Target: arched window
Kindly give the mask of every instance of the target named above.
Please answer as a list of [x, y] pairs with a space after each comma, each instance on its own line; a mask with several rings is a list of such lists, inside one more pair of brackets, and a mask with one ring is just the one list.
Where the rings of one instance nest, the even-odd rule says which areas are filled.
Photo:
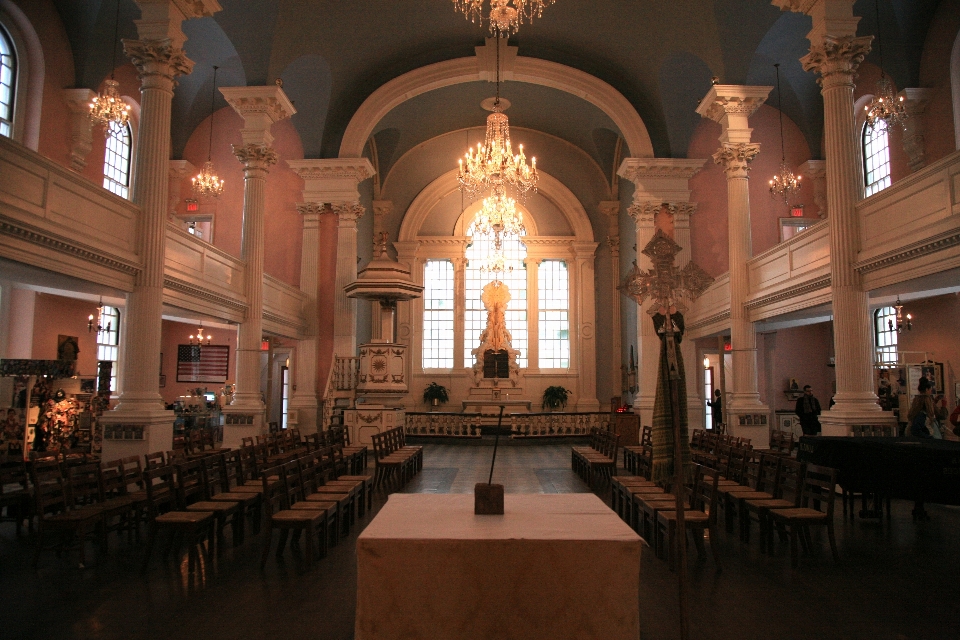
[[121, 197], [128, 198], [131, 160], [131, 130], [129, 124], [121, 125], [111, 121], [107, 132], [104, 168], [104, 188]]
[[875, 342], [877, 353], [877, 362], [882, 363], [897, 363], [898, 335], [896, 329], [896, 308], [887, 306], [877, 309], [874, 314], [875, 322]]
[[0, 135], [11, 138], [13, 134], [13, 122], [16, 91], [16, 66], [17, 62], [15, 50], [11, 39], [4, 29], [0, 27]]
[[538, 318], [539, 368], [570, 368], [569, 313], [569, 278], [566, 263], [559, 260], [543, 260], [539, 266], [538, 278]]
[[[472, 223], [467, 234], [473, 237], [472, 244], [467, 248], [465, 256], [468, 262], [465, 271], [464, 357], [465, 367], [473, 366], [472, 350], [478, 347], [481, 334], [486, 325], [486, 314], [481, 298], [483, 287], [492, 280], [490, 274], [481, 270], [485, 257], [489, 254], [493, 240], [487, 236], [474, 235], [474, 226]], [[527, 276], [525, 264], [526, 248], [519, 238], [511, 236], [503, 240], [503, 254], [509, 268], [500, 279], [507, 285], [511, 298], [505, 315], [507, 328], [511, 335], [513, 348], [519, 350], [518, 367], [527, 368], [528, 329], [527, 324]]]
[[117, 370], [119, 335], [120, 314], [118, 309], [105, 305], [99, 319], [101, 328], [97, 334], [97, 361], [113, 361], [113, 365], [110, 386], [111, 392], [115, 392], [117, 388]]
[[428, 260], [424, 267], [424, 281], [423, 348], [422, 365], [424, 369], [433, 368], [442, 368], [449, 369], [453, 367], [455, 342], [454, 335], [454, 269], [451, 260]]
[[862, 154], [864, 166], [865, 195], [870, 196], [891, 185], [890, 168], [889, 138], [885, 122], [880, 120], [873, 127], [865, 123], [862, 134]]

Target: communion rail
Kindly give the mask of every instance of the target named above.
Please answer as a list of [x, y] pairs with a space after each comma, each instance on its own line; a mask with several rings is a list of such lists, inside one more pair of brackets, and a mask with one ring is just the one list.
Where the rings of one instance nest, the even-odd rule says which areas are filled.
[[[606, 428], [609, 421], [609, 413], [589, 412], [546, 412], [544, 413], [513, 413], [504, 415], [503, 426], [510, 429], [512, 438], [522, 439], [552, 437], [587, 437], [593, 427]], [[473, 438], [480, 438], [482, 426], [495, 426], [497, 418], [496, 414], [438, 412], [405, 412], [405, 433], [410, 436]]]

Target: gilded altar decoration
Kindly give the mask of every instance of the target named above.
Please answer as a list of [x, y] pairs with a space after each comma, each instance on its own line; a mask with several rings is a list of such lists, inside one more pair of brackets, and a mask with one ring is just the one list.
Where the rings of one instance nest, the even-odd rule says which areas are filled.
[[[507, 379], [512, 386], [517, 387], [519, 380], [519, 366], [517, 362], [520, 352], [512, 347], [512, 336], [507, 328], [505, 315], [511, 296], [508, 285], [496, 279], [483, 287], [481, 299], [487, 312], [486, 326], [481, 334], [479, 346], [471, 351], [475, 359], [473, 367], [474, 378], [477, 383], [485, 379], [491, 379], [493, 386], [498, 386], [500, 379]], [[497, 359], [502, 362], [491, 367], [490, 362], [496, 363]]]

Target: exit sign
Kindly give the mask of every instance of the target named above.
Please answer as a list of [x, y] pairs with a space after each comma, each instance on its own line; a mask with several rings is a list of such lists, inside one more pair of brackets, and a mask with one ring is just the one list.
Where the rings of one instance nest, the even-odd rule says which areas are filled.
[[804, 211], [804, 205], [794, 205], [791, 209], [791, 217], [803, 217]]

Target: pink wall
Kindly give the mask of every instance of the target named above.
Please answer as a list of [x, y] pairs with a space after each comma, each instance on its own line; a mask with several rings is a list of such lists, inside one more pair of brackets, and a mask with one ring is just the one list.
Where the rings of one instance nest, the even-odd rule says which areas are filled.
[[[772, 410], [793, 410], [796, 402], [788, 400], [783, 392], [788, 388], [790, 378], [795, 378], [801, 388], [807, 384], [811, 385], [825, 412], [828, 407], [835, 378], [835, 370], [827, 365], [833, 353], [832, 323], [827, 322], [779, 330], [775, 332], [758, 335], [758, 361], [763, 361], [763, 370], [760, 374], [761, 386], [765, 388], [762, 397]], [[774, 341], [771, 358], [764, 358], [763, 354], [772, 350], [766, 349], [768, 341]]]
[[[703, 118], [692, 138], [687, 158], [709, 158], [702, 171], [691, 179], [692, 199], [698, 206], [691, 219], [691, 244], [698, 263], [710, 274], [716, 276], [728, 270], [727, 194], [726, 177], [721, 166], [709, 159], [719, 148], [720, 124]], [[775, 108], [764, 105], [751, 118], [752, 140], [761, 145], [761, 152], [751, 163], [750, 198], [753, 256], [779, 244], [779, 218], [789, 216], [789, 210], [782, 201], [773, 199], [770, 194], [768, 180], [778, 172], [781, 159], [779, 124], [779, 113]], [[785, 115], [783, 122], [787, 166], [795, 171], [798, 166], [810, 158], [809, 148], [798, 127]], [[812, 184], [803, 179], [801, 191], [795, 203], [804, 204], [810, 216], [815, 210]]]
[[84, 377], [95, 377], [97, 369], [97, 360], [96, 331], [88, 331], [87, 323], [89, 314], [96, 314], [96, 303], [44, 293], [36, 293], [35, 302], [32, 358], [54, 360], [58, 358], [58, 335], [66, 335], [78, 338], [79, 348], [77, 367]]
[[960, 0], [945, 0], [939, 3], [935, 16], [928, 29], [920, 66], [920, 86], [931, 88], [933, 94], [924, 114], [926, 160], [928, 164], [956, 151], [953, 111], [953, 101], [951, 89], [949, 63], [953, 46], [960, 29]]
[[[302, 219], [296, 208], [296, 203], [302, 200], [303, 180], [285, 163], [286, 159], [302, 159], [303, 151], [298, 134], [288, 119], [272, 125], [271, 132], [275, 138], [273, 146], [280, 158], [279, 162], [270, 168], [266, 186], [266, 210], [264, 230], [265, 256], [265, 272], [292, 286], [299, 286], [302, 230]], [[213, 211], [215, 218], [214, 245], [237, 257], [241, 257], [243, 197], [243, 174], [242, 165], [233, 154], [231, 145], [241, 145], [242, 118], [229, 106], [214, 113], [214, 142], [211, 155], [217, 173], [225, 182], [224, 193], [218, 198], [200, 202], [201, 212]], [[196, 129], [185, 147], [184, 158], [192, 163], [198, 172], [208, 157], [210, 118], [206, 118]], [[185, 199], [194, 197], [189, 176], [181, 184], [181, 197], [176, 206], [178, 215], [186, 214]]]
[[330, 211], [320, 216], [318, 259], [318, 267], [320, 275], [318, 289], [318, 357], [317, 378], [318, 392], [322, 394], [325, 390], [331, 361], [333, 354], [334, 304], [336, 291], [335, 282], [337, 259], [337, 240], [338, 216]]
[[[911, 174], [907, 156], [903, 148], [903, 130], [899, 127], [888, 129], [891, 167], [891, 180], [893, 184]], [[867, 94], [873, 95], [877, 89], [877, 83], [881, 76], [880, 68], [872, 64], [864, 62], [859, 68], [854, 95], [855, 101]], [[858, 113], [858, 125], [862, 127], [864, 117]], [[902, 89], [894, 84], [894, 93]], [[861, 135], [862, 129], [858, 129], [857, 134]], [[888, 75], [887, 80], [893, 80]]]
[[948, 401], [952, 409], [957, 403], [954, 384], [960, 380], [960, 343], [957, 339], [957, 329], [960, 324], [960, 294], [949, 294], [905, 303], [903, 312], [912, 314], [915, 319], [912, 330], [901, 333], [899, 337], [899, 350], [904, 351], [931, 351], [933, 361], [944, 363], [944, 375]]
[[[162, 371], [166, 378], [166, 384], [160, 391], [165, 403], [172, 403], [181, 395], [186, 394], [188, 389], [194, 389], [198, 387], [205, 387], [211, 391], [218, 391], [222, 385], [214, 383], [180, 383], [176, 382], [178, 344], [189, 344], [189, 336], [195, 333], [198, 328], [196, 324], [188, 324], [164, 320], [162, 324], [161, 349], [163, 356]], [[209, 333], [212, 337], [211, 345], [230, 345], [229, 372], [228, 381], [235, 381], [236, 329], [205, 328], [205, 333]]]

